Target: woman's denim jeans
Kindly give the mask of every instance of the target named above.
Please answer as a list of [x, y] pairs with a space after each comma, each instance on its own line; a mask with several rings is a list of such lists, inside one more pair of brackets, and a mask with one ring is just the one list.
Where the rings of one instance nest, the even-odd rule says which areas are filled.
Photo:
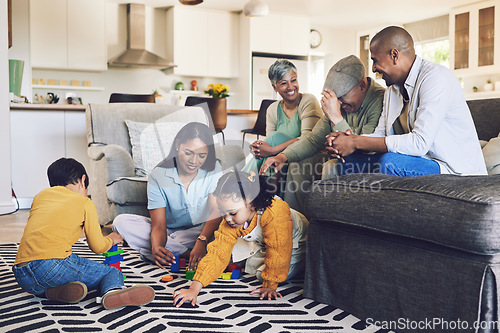
[[35, 260], [24, 266], [20, 267], [14, 266], [12, 270], [18, 283], [24, 291], [37, 296], [44, 296], [45, 289], [52, 287], [60, 286], [70, 282], [79, 281], [85, 284], [89, 290], [95, 289], [99, 288], [102, 296], [109, 290], [122, 288], [124, 284], [122, 272], [116, 268], [108, 266], [104, 264], [80, 257], [76, 254], [72, 254], [65, 259], [51, 259]]
[[390, 152], [386, 153], [366, 154], [356, 152], [344, 158], [346, 162], [338, 163], [339, 173], [340, 175], [356, 173], [379, 173], [391, 175], [411, 177], [440, 173], [440, 167], [437, 162], [429, 159]]

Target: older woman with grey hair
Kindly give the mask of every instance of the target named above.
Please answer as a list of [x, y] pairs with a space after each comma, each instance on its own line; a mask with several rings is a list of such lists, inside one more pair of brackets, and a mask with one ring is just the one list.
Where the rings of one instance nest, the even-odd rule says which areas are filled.
[[[322, 116], [321, 106], [314, 95], [305, 93], [300, 93], [296, 67], [292, 62], [283, 59], [277, 61], [271, 65], [268, 71], [268, 76], [275, 91], [280, 95], [282, 99], [271, 104], [268, 108], [266, 122], [266, 140], [257, 140], [250, 145], [250, 149], [255, 158], [245, 165], [242, 171], [259, 173], [261, 166], [267, 157], [277, 155], [290, 145], [299, 140], [300, 137], [305, 135], [310, 132], [316, 123]], [[273, 171], [270, 167], [265, 175], [272, 175]]]

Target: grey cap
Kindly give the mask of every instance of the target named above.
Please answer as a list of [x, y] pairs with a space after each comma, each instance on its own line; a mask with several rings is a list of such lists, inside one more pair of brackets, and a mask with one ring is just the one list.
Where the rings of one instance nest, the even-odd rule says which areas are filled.
[[329, 89], [333, 90], [338, 98], [339, 98], [346, 94], [350, 91], [363, 80], [366, 74], [365, 68], [359, 58], [353, 55], [351, 55], [340, 60], [331, 67], [325, 80], [323, 89]]

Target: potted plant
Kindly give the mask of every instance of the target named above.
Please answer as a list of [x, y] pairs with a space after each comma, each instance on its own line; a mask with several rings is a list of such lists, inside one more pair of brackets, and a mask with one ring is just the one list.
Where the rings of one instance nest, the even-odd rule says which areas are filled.
[[216, 84], [209, 84], [207, 90], [204, 91], [206, 94], [212, 97], [212, 101], [208, 103], [210, 110], [214, 127], [216, 131], [220, 131], [226, 127], [227, 121], [227, 106], [226, 97], [229, 97], [229, 87], [224, 84], [218, 83]]
[[479, 89], [475, 86], [473, 86], [472, 90], [474, 91], [472, 92], [477, 92], [478, 90]]
[[490, 79], [488, 79], [486, 83], [483, 87], [484, 91], [492, 91], [493, 89], [493, 85]]

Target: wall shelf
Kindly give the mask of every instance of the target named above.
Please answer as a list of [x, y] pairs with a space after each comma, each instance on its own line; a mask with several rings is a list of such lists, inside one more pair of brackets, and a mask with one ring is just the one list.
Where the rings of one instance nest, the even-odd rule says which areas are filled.
[[90, 86], [92, 87], [82, 86], [70, 86], [64, 85], [66, 86], [60, 85], [39, 85], [36, 84], [32, 85], [33, 90], [34, 89], [41, 89], [62, 90], [81, 90], [96, 91], [100, 91], [104, 90], [104, 87], [96, 87]]

